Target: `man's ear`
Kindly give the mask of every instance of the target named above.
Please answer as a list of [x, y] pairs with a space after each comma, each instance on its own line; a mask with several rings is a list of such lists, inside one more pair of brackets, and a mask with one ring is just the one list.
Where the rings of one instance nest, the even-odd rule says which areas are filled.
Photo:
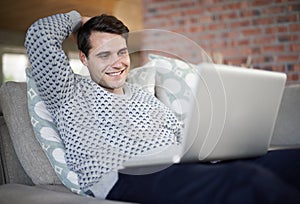
[[79, 57], [82, 63], [86, 66], [88, 65], [87, 58], [85, 54], [81, 51], [79, 51]]

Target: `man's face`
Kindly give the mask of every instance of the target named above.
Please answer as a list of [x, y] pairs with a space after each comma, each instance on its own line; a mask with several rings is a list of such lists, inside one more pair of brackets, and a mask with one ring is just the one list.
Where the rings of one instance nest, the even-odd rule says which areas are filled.
[[[130, 68], [130, 60], [129, 56], [126, 42], [125, 38], [120, 35], [108, 33], [98, 32], [92, 32], [90, 39], [91, 48], [89, 52], [89, 57], [84, 59], [84, 64], [88, 67], [92, 80], [99, 84], [109, 92], [119, 94], [123, 94], [123, 87]], [[84, 55], [82, 52], [80, 55]]]

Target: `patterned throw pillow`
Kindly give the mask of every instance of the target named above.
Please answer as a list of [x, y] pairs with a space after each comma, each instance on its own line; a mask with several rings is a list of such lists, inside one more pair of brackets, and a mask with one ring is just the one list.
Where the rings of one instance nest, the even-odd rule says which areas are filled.
[[141, 87], [145, 90], [148, 91], [154, 95], [155, 95], [155, 78], [156, 70], [154, 65], [152, 61], [151, 61], [140, 67], [138, 67], [131, 69], [128, 75], [127, 82], [135, 84]]
[[69, 169], [67, 165], [64, 157], [65, 153], [65, 149], [62, 141], [60, 137], [57, 129], [49, 112], [46, 108], [44, 103], [41, 99], [39, 95], [34, 81], [32, 78], [30, 69], [26, 69], [27, 82], [28, 104], [28, 109], [35, 135], [40, 144], [49, 160], [57, 175], [63, 184], [73, 192], [79, 194], [83, 194], [79, 187], [78, 182], [77, 174]]
[[[64, 185], [68, 188], [73, 192], [79, 194], [84, 194], [80, 189], [78, 182], [77, 174], [69, 169], [66, 163], [65, 156], [65, 148], [58, 131], [56, 126], [53, 121], [52, 117], [50, 113], [46, 108], [44, 103], [41, 99], [39, 95], [34, 81], [32, 77], [30, 69], [26, 69], [27, 83], [28, 105], [28, 109], [34, 131], [36, 137], [43, 149], [58, 177]], [[155, 71], [149, 64], [144, 66], [136, 68], [130, 71], [127, 82], [137, 84], [154, 94]]]
[[167, 57], [159, 55], [150, 54], [148, 57], [152, 64], [150, 64], [156, 68], [156, 72], [155, 93], [157, 98], [159, 99], [172, 110], [173, 110], [176, 115], [180, 121], [183, 121], [186, 117], [188, 113], [189, 103], [195, 89], [196, 84], [198, 75], [197, 74], [197, 66], [193, 64], [185, 62], [181, 60]]

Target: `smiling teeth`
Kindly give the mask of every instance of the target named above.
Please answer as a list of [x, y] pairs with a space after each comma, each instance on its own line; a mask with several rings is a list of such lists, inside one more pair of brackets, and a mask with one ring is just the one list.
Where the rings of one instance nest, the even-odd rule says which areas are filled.
[[109, 75], [114, 76], [120, 75], [122, 72], [117, 72], [113, 73], [109, 73]]

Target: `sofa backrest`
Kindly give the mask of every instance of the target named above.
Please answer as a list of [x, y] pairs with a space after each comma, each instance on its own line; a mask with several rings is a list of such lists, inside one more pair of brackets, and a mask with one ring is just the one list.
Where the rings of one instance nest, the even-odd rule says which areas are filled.
[[26, 83], [14, 82], [6, 82], [2, 84], [0, 91], [0, 105], [2, 108], [3, 118], [5, 123], [2, 122], [1, 131], [1, 137], [2, 141], [1, 154], [3, 160], [5, 177], [7, 183], [45, 184], [61, 184], [47, 158], [43, 151], [41, 146], [35, 138], [28, 111], [27, 100], [27, 88]]
[[[1, 153], [0, 159], [1, 163], [0, 176], [1, 176], [0, 180], [1, 184], [8, 183], [15, 183], [32, 185], [33, 184], [31, 180], [24, 170], [18, 158], [13, 145], [9, 132], [8, 128], [3, 115], [3, 111], [2, 110], [6, 108], [1, 106], [0, 107], [0, 155]], [[22, 87], [24, 87], [25, 83], [21, 84], [18, 84]], [[0, 90], [0, 98], [2, 97], [2, 93]]]
[[294, 85], [290, 85], [286, 86], [283, 96], [281, 104], [279, 110], [277, 120], [275, 125], [273, 137], [272, 136], [271, 146], [276, 147], [288, 146], [289, 147], [295, 147], [300, 148], [300, 84], [296, 84]]
[[5, 180], [4, 168], [3, 170], [4, 166], [2, 163], [4, 162], [2, 158], [3, 152], [2, 154], [3, 148], [2, 135], [1, 131], [2, 133], [2, 126], [4, 126], [4, 120], [2, 116], [2, 112], [0, 109], [0, 185], [5, 183], [6, 179]]
[[1, 160], [0, 169], [0, 184], [9, 183], [15, 183], [32, 185], [33, 184], [31, 180], [24, 170], [17, 156], [12, 143], [7, 126], [4, 119], [3, 115], [1, 115], [0, 118], [0, 162]]

